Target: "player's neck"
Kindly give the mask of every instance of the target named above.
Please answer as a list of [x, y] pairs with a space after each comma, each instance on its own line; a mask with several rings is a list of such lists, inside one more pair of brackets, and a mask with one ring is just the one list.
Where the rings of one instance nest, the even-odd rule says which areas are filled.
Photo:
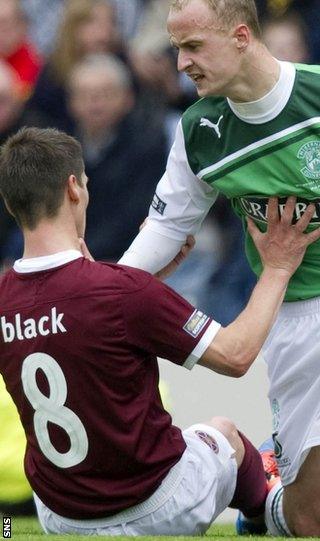
[[50, 255], [63, 251], [73, 249], [80, 250], [80, 244], [74, 224], [70, 223], [65, 223], [60, 220], [41, 221], [35, 230], [24, 230], [24, 249], [23, 258], [26, 259]]
[[248, 54], [243, 63], [243, 68], [239, 77], [227, 97], [236, 103], [241, 103], [252, 102], [260, 99], [267, 95], [276, 84], [279, 79], [280, 73], [280, 67], [279, 63], [268, 51], [263, 44], [257, 43], [250, 53]]

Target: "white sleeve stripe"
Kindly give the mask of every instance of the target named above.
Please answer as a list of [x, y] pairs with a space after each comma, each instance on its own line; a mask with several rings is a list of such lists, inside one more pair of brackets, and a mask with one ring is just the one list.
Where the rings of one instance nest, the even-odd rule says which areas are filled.
[[188, 369], [191, 370], [200, 358], [211, 343], [214, 338], [221, 327], [221, 324], [215, 321], [212, 321], [200, 340], [194, 349], [190, 354], [184, 363], [183, 366]]

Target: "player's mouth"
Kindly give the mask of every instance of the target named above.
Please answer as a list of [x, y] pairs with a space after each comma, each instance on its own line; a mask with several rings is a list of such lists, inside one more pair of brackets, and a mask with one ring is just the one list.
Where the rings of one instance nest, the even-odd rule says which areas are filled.
[[188, 74], [188, 75], [192, 80], [195, 84], [196, 84], [200, 83], [204, 78], [204, 75], [196, 74]]

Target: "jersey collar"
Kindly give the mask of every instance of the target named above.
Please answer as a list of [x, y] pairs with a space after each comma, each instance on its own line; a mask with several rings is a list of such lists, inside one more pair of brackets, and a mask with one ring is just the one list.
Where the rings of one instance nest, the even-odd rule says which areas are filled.
[[291, 95], [295, 80], [296, 71], [294, 64], [287, 62], [283, 62], [279, 61], [280, 69], [280, 77], [275, 85], [268, 94], [258, 100], [244, 103], [236, 103], [227, 98], [228, 103], [232, 111], [237, 117], [245, 122], [252, 124], [262, 124], [272, 120], [280, 114], [286, 105]]
[[15, 262], [13, 268], [17, 273], [26, 273], [37, 272], [54, 268], [70, 262], [84, 256], [81, 252], [77, 250], [71, 249], [72, 250], [67, 250], [50, 255], [26, 259], [20, 259]]

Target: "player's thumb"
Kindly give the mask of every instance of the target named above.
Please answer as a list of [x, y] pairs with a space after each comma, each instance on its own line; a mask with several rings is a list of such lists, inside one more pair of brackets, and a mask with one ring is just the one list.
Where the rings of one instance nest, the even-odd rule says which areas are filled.
[[260, 239], [261, 233], [256, 225], [252, 219], [248, 217], [246, 217], [248, 231], [254, 241], [258, 240], [259, 237]]

